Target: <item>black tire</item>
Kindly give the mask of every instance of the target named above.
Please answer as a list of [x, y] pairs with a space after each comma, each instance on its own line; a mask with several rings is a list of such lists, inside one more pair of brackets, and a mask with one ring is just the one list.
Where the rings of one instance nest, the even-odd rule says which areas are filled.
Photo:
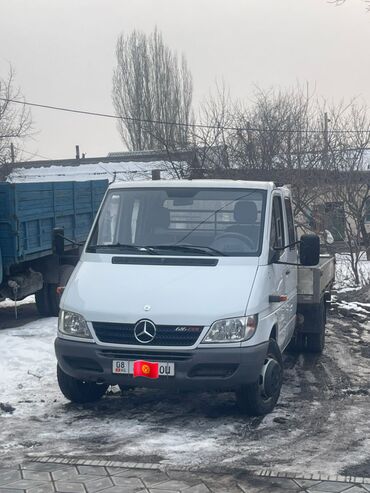
[[65, 287], [74, 269], [74, 266], [68, 264], [64, 264], [59, 267], [59, 284], [51, 283], [48, 286], [48, 297], [49, 301], [50, 313], [53, 316], [58, 316], [59, 312], [59, 308], [61, 297], [61, 295], [57, 293], [57, 288], [61, 286], [61, 287]]
[[[287, 348], [290, 352], [313, 353], [321, 354], [324, 350], [325, 344], [326, 307], [326, 303], [323, 299], [319, 306], [310, 308], [304, 315], [304, 323], [303, 330], [298, 329], [294, 335]], [[315, 332], [309, 332], [313, 327], [315, 327]]]
[[317, 325], [318, 331], [305, 333], [305, 343], [304, 352], [321, 354], [323, 352], [325, 345], [325, 333], [326, 311], [326, 306], [324, 301], [322, 301], [316, 318], [315, 323]]
[[[282, 384], [283, 374], [283, 364], [280, 350], [275, 340], [270, 339], [268, 351], [258, 380], [254, 383], [249, 385], [245, 385], [236, 392], [237, 404], [241, 412], [251, 416], [261, 416], [269, 413], [274, 409], [279, 397]], [[267, 374], [268, 371], [270, 375], [269, 383], [265, 387], [263, 374]]]
[[98, 401], [106, 392], [108, 385], [104, 384], [97, 384], [94, 382], [87, 382], [76, 379], [68, 375], [57, 364], [57, 378], [60, 390], [67, 399], [75, 403], [84, 403]]
[[287, 351], [293, 353], [299, 353], [304, 351], [305, 349], [305, 335], [299, 332], [294, 334], [287, 348]]
[[43, 288], [35, 293], [35, 297], [36, 305], [38, 312], [41, 316], [51, 316], [51, 313], [49, 301], [49, 286], [46, 282], [43, 286]]

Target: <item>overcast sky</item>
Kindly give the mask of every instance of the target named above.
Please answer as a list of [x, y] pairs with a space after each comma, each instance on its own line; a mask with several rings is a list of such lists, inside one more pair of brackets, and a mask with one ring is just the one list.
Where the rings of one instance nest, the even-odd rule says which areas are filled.
[[[289, 87], [300, 81], [316, 87], [316, 93], [332, 100], [363, 98], [370, 107], [370, 14], [361, 0], [348, 0], [342, 7], [336, 7], [325, 0], [0, 0], [0, 75], [4, 77], [10, 61], [16, 72], [16, 79], [27, 101], [108, 113], [113, 113], [111, 98], [111, 83], [116, 39], [121, 32], [129, 33], [134, 28], [149, 32], [157, 25], [169, 46], [186, 55], [194, 80], [194, 98], [196, 104], [214, 86], [215, 80], [223, 78], [233, 96], [247, 100], [252, 97], [254, 85]], [[53, 159], [73, 157], [75, 143], [89, 156], [104, 156], [110, 151], [124, 150], [114, 121], [33, 108], [32, 112], [36, 134], [23, 145], [25, 150]]]

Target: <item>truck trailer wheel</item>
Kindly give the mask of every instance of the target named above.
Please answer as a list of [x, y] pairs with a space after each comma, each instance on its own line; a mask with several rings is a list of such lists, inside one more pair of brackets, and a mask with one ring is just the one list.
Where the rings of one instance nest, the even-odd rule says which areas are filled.
[[97, 401], [104, 395], [109, 385], [101, 384], [97, 384], [94, 382], [87, 382], [76, 379], [66, 374], [58, 364], [57, 369], [57, 378], [60, 390], [67, 399], [75, 403], [84, 403]]
[[38, 312], [41, 316], [51, 316], [51, 313], [49, 301], [49, 285], [46, 283], [44, 283], [43, 288], [35, 293], [35, 297], [36, 305]]
[[258, 416], [270, 413], [274, 408], [279, 397], [282, 384], [283, 374], [283, 366], [281, 352], [275, 340], [270, 339], [268, 351], [258, 379], [255, 383], [244, 386], [236, 392], [237, 404], [241, 411], [251, 416]]

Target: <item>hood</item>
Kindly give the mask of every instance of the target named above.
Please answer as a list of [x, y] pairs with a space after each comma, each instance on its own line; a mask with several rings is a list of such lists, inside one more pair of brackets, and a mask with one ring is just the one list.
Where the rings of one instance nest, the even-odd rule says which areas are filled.
[[143, 318], [150, 319], [156, 324], [208, 325], [218, 319], [244, 315], [257, 270], [257, 259], [245, 258], [221, 258], [216, 266], [173, 266], [112, 264], [110, 256], [102, 255], [91, 261], [80, 261], [68, 283], [61, 302], [61, 308], [79, 313], [88, 321], [94, 321], [124, 323], [134, 323]]

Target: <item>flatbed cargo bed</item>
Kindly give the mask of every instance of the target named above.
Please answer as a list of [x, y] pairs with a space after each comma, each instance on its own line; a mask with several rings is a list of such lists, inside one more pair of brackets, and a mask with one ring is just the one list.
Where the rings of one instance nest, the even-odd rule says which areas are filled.
[[297, 288], [298, 294], [298, 304], [319, 304], [325, 292], [330, 290], [335, 278], [335, 257], [327, 255], [321, 255], [319, 265], [311, 267], [301, 266], [298, 267], [298, 284]]

